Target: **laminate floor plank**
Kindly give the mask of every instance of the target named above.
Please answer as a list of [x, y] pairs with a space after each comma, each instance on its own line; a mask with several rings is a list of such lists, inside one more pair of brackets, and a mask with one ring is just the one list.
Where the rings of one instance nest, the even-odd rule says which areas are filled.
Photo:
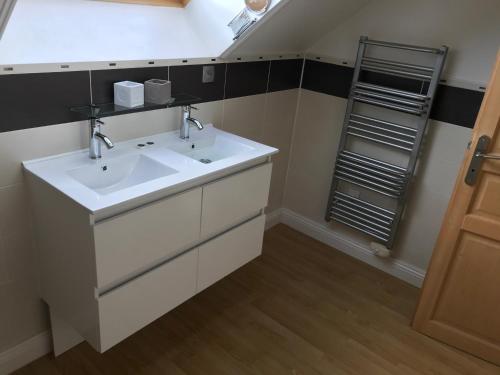
[[500, 375], [500, 368], [413, 331], [410, 323], [420, 290], [408, 284], [329, 247], [280, 223], [265, 233], [263, 255], [207, 289], [103, 354], [96, 353], [86, 342], [55, 359], [50, 355], [41, 358], [15, 373], [19, 375], [112, 375], [116, 374], [219, 375], [425, 375], [491, 375]]

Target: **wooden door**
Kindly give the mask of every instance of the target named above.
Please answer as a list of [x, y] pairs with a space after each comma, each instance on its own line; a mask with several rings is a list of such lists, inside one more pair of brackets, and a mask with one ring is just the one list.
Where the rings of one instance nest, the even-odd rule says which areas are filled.
[[477, 168], [478, 172], [476, 182], [471, 185], [464, 182], [478, 142], [481, 136], [488, 136], [491, 140], [487, 153], [500, 155], [500, 52], [474, 129], [471, 146], [467, 153], [457, 180], [440, 233], [423, 287], [413, 324], [414, 329], [427, 335], [500, 365], [500, 160], [482, 158]]

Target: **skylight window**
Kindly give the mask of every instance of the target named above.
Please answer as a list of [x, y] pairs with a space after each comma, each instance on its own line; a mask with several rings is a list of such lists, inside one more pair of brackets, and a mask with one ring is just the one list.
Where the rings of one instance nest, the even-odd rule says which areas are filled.
[[99, 0], [102, 1], [122, 3], [141, 5], [166, 6], [171, 7], [180, 7], [182, 8], [186, 6], [190, 0]]

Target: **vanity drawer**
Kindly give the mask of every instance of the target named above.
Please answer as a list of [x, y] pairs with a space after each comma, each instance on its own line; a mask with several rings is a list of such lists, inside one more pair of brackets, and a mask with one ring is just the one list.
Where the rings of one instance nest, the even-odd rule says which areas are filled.
[[229, 228], [254, 215], [267, 206], [272, 168], [272, 163], [265, 164], [203, 186], [203, 204], [201, 226], [201, 238], [207, 238]]
[[182, 303], [194, 295], [196, 291], [197, 258], [198, 250], [194, 249], [108, 293], [98, 299], [100, 340], [100, 353], [105, 351]]
[[199, 247], [197, 292], [201, 291], [255, 258], [261, 254], [264, 228], [265, 224], [265, 215], [261, 215], [210, 241], [204, 244]]
[[161, 259], [194, 245], [199, 239], [202, 189], [198, 188], [151, 204], [99, 223], [94, 226], [94, 235], [97, 271], [97, 286], [101, 287], [142, 269]]

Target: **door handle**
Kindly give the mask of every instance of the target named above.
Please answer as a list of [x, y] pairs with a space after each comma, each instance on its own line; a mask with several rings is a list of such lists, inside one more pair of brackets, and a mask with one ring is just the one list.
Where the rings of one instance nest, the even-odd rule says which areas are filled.
[[500, 155], [496, 154], [488, 154], [487, 151], [491, 140], [488, 136], [484, 135], [479, 138], [465, 178], [465, 183], [471, 186], [475, 184], [478, 175], [483, 161], [484, 159], [493, 160], [500, 160]]
[[479, 158], [495, 160], [500, 160], [500, 155], [498, 154], [489, 154], [477, 153], [475, 156]]

